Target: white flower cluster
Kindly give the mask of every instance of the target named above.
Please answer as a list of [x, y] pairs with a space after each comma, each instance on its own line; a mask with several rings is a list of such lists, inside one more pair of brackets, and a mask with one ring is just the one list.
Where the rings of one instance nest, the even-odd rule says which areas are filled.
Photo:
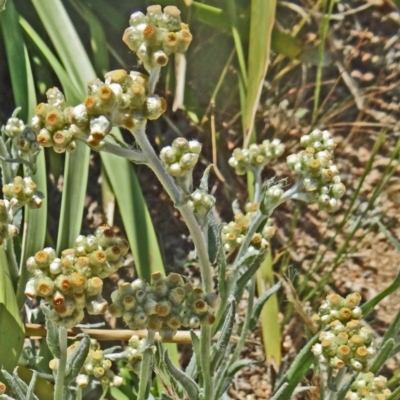
[[368, 371], [368, 363], [375, 354], [376, 350], [369, 331], [365, 328], [361, 326], [362, 313], [359, 305], [361, 298], [360, 293], [351, 293], [344, 299], [340, 295], [334, 294], [328, 295], [325, 302], [321, 306], [315, 319], [321, 326], [324, 330], [319, 334], [319, 342], [313, 346], [312, 351], [321, 363], [329, 364], [333, 368], [340, 369], [346, 366], [355, 371]]
[[287, 157], [287, 166], [301, 177], [303, 185], [305, 189], [318, 203], [320, 209], [329, 212], [333, 212], [337, 210], [340, 204], [339, 200], [344, 194], [346, 189], [340, 178], [338, 168], [333, 162], [333, 152], [335, 144], [329, 131], [322, 131], [315, 129], [308, 135], [301, 137], [301, 145], [305, 150]]
[[158, 5], [148, 6], [146, 16], [141, 12], [136, 12], [131, 15], [129, 23], [130, 27], [126, 29], [123, 36], [123, 40], [131, 50], [135, 52], [147, 71], [167, 65], [169, 55], [173, 53], [182, 53], [186, 51], [192, 40], [192, 36], [186, 24], [181, 23], [180, 12], [176, 6], [166, 6], [162, 12], [161, 6]]
[[381, 375], [376, 377], [373, 373], [369, 372], [370, 373], [360, 373], [357, 377], [355, 381], [351, 384], [350, 389], [346, 394], [345, 399], [350, 400], [384, 400], [388, 398], [391, 394], [391, 390], [387, 388], [387, 379]]
[[233, 152], [228, 162], [230, 166], [234, 168], [237, 175], [243, 175], [249, 171], [261, 168], [274, 161], [283, 154], [285, 147], [278, 138], [271, 141], [269, 140], [265, 140], [260, 144], [251, 144], [248, 149], [244, 149], [236, 148]]

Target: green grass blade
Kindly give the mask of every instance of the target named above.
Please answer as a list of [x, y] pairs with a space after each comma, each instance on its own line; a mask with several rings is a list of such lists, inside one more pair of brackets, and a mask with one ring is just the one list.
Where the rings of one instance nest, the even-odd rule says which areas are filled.
[[23, 108], [18, 116], [25, 121], [28, 114], [28, 106], [29, 102], [28, 93], [28, 85], [26, 72], [27, 68], [26, 64], [24, 39], [19, 25], [18, 18], [19, 16], [14, 6], [13, 1], [10, 0], [7, 4], [6, 10], [0, 14], [0, 23], [3, 34], [7, 59], [10, 70], [11, 81], [13, 88], [15, 104]]
[[[134, 259], [136, 268], [139, 276], [149, 282], [152, 272], [160, 271], [164, 272], [163, 262], [153, 225], [140, 188], [138, 180], [131, 164], [126, 160], [115, 156], [111, 154], [101, 153], [101, 158], [109, 181], [113, 189], [121, 214]], [[114, 135], [119, 135], [114, 131]]]
[[324, 65], [325, 53], [325, 42], [327, 35], [329, 27], [329, 22], [333, 9], [335, 2], [328, 2], [327, 0], [323, 0], [324, 9], [323, 12], [324, 12], [320, 27], [320, 36], [319, 55], [317, 69], [315, 90], [314, 93], [314, 105], [313, 109], [312, 122], [315, 123], [317, 117], [319, 112], [319, 102], [321, 86], [322, 78], [322, 69]]
[[[67, 72], [75, 86], [79, 88], [80, 99], [67, 99], [71, 103], [84, 101], [86, 83], [95, 77], [95, 73], [71, 21], [60, 0], [45, 3], [38, 0], [33, 0], [34, 5], [46, 30], [50, 37]], [[66, 156], [63, 191], [57, 245], [58, 252], [71, 246], [74, 242], [81, 228], [89, 165], [89, 147], [79, 146], [75, 152]]]
[[238, 24], [236, 15], [237, 15], [236, 5], [234, 0], [226, 0], [228, 13], [231, 25], [231, 29], [239, 64], [240, 70], [241, 75], [245, 86], [247, 89], [248, 81], [248, 75], [246, 67], [246, 61], [243, 49], [243, 46], [241, 36], [239, 32]]
[[51, 39], [61, 61], [71, 79], [81, 91], [81, 96], [84, 96], [86, 92], [85, 90], [87, 82], [96, 77], [95, 73], [86, 52], [64, 7], [60, 0], [53, 0], [50, 2], [44, 2], [40, 0], [31, 0], [43, 24]]
[[47, 45], [41, 38], [38, 34], [31, 26], [26, 20], [20, 17], [19, 23], [23, 28], [33, 43], [42, 54], [54, 71], [60, 81], [64, 91], [65, 96], [68, 101], [77, 101], [81, 97], [82, 91], [73, 83], [68, 74], [60, 62], [57, 58], [52, 52]]
[[24, 326], [20, 318], [19, 309], [13, 287], [8, 267], [6, 254], [3, 246], [0, 247], [0, 358], [2, 366], [10, 372], [17, 364], [24, 340]]
[[266, 75], [270, 57], [271, 34], [275, 19], [276, 0], [265, 1], [263, 0], [252, 0], [251, 5], [249, 42], [249, 49], [247, 63], [248, 82], [247, 89], [246, 103], [244, 111], [244, 131], [246, 135], [245, 140], [245, 147], [249, 144], [250, 138], [253, 130], [255, 114], [258, 106], [264, 80]]
[[[282, 358], [281, 347], [281, 334], [278, 315], [279, 309], [277, 294], [275, 292], [263, 306], [260, 316], [260, 320], [262, 331], [263, 343], [267, 361], [273, 360], [279, 366], [281, 363]], [[256, 277], [257, 281], [256, 282], [259, 297], [266, 291], [266, 289], [274, 286], [273, 265], [271, 251], [268, 251], [268, 255], [261, 265]]]
[[89, 27], [91, 40], [90, 41], [93, 53], [93, 64], [96, 71], [102, 76], [108, 71], [109, 67], [109, 58], [107, 48], [104, 44], [107, 42], [106, 37], [104, 32], [104, 28], [98, 19], [94, 14], [87, 6], [84, 2], [73, 0], [75, 1], [69, 0], [72, 4], [78, 11]]
[[[25, 221], [22, 250], [20, 264], [20, 277], [17, 289], [17, 298], [18, 306], [21, 307], [25, 300], [24, 292], [26, 283], [29, 277], [28, 271], [26, 270], [25, 265], [27, 258], [43, 248], [46, 234], [47, 224], [47, 212], [48, 203], [45, 159], [44, 150], [42, 150], [37, 157], [37, 169], [36, 174], [32, 177], [38, 188], [44, 195], [43, 203], [40, 209], [31, 209], [26, 206], [24, 211]], [[27, 71], [26, 72], [28, 88], [29, 114], [32, 116], [37, 103], [36, 98], [34, 80], [27, 53], [25, 52]]]
[[307, 342], [307, 343], [301, 350], [298, 354], [288, 370], [285, 374], [284, 378], [277, 389], [278, 392], [287, 382], [287, 385], [284, 390], [282, 390], [278, 400], [289, 400], [293, 398], [293, 394], [297, 386], [306, 375], [307, 371], [316, 360], [315, 357], [311, 351], [312, 346], [318, 341], [319, 333]]

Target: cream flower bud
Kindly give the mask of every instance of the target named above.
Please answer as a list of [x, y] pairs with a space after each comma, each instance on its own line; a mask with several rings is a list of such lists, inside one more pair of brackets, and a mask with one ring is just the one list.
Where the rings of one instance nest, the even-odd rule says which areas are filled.
[[76, 377], [76, 385], [80, 388], [86, 388], [88, 386], [89, 382], [89, 377], [88, 375], [80, 374]]

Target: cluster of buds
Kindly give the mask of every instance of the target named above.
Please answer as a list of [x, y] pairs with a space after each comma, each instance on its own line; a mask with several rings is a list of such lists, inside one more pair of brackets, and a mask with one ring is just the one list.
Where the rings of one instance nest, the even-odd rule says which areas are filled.
[[317, 200], [320, 209], [329, 212], [333, 212], [337, 210], [339, 206], [339, 199], [345, 194], [345, 187], [341, 181], [337, 167], [333, 162], [333, 152], [335, 144], [329, 131], [322, 131], [315, 129], [308, 135], [304, 135], [301, 139], [301, 146], [306, 149], [287, 157], [287, 163], [288, 167], [300, 176], [304, 187], [307, 193], [311, 196], [309, 200]]
[[148, 93], [148, 77], [140, 73], [133, 71], [128, 74], [126, 70], [117, 70], [108, 72], [105, 76], [105, 83], [99, 79], [95, 79], [88, 84], [88, 95], [85, 100], [83, 105], [74, 108], [71, 120], [85, 122], [85, 118], [90, 119], [88, 143], [93, 146], [98, 146], [104, 138], [110, 131], [113, 125], [131, 130], [135, 125], [135, 118], [141, 119], [146, 118], [152, 120], [159, 118], [166, 110], [166, 103], [165, 99], [157, 95]]
[[101, 296], [103, 285], [102, 278], [109, 276], [123, 265], [125, 256], [129, 247], [126, 241], [115, 236], [114, 231], [107, 226], [101, 226], [96, 230], [94, 235], [85, 236], [81, 235], [76, 239], [75, 248], [63, 250], [61, 258], [56, 257], [55, 249], [47, 248], [38, 252], [27, 260], [27, 269], [34, 275], [26, 284], [25, 293], [29, 298], [43, 297], [50, 306], [53, 320], [59, 325], [69, 328], [80, 322], [84, 316], [84, 308], [86, 307], [89, 314], [95, 315], [104, 313], [107, 308], [107, 303]]
[[359, 304], [362, 297], [357, 293], [353, 293], [344, 298], [336, 294], [328, 295], [325, 302], [320, 306], [319, 312], [315, 319], [321, 326], [324, 330], [320, 334], [319, 339], [319, 343], [313, 346], [312, 351], [321, 363], [328, 363], [332, 368], [339, 369], [346, 366], [357, 372], [364, 371], [368, 371], [368, 362], [375, 354], [376, 350], [369, 332], [367, 329], [361, 326], [362, 313]]
[[18, 234], [19, 230], [16, 226], [12, 224], [13, 220], [13, 208], [8, 200], [0, 200], [0, 245], [3, 244], [4, 240], [9, 239], [13, 237]]
[[206, 190], [197, 189], [191, 194], [187, 203], [191, 210], [197, 215], [201, 217], [206, 215], [211, 209], [215, 203], [215, 197], [209, 194]]
[[[119, 376], [114, 374], [114, 373], [111, 369], [112, 364], [111, 360], [105, 358], [104, 352], [101, 349], [99, 344], [95, 339], [91, 339], [89, 351], [88, 355], [75, 381], [78, 388], [84, 388], [88, 386], [91, 377], [97, 379], [104, 389], [111, 386], [119, 386], [123, 383], [123, 379]], [[59, 361], [58, 359], [52, 359], [49, 363], [49, 367], [55, 373], [57, 372]], [[67, 358], [73, 353], [79, 344], [79, 341], [77, 341], [67, 348]]]
[[31, 121], [31, 127], [37, 136], [38, 143], [44, 147], [52, 147], [58, 153], [71, 152], [75, 150], [77, 146], [76, 139], [80, 136], [86, 136], [80, 130], [78, 126], [71, 124], [70, 119], [70, 113], [71, 109], [66, 102], [63, 94], [56, 87], [49, 89], [46, 93], [48, 103], [42, 103], [38, 104], [35, 110], [35, 115]]
[[[260, 206], [256, 203], [247, 203], [245, 207], [245, 213], [238, 213], [234, 216], [234, 220], [223, 226], [221, 233], [222, 242], [224, 246], [225, 251], [230, 252], [240, 247], [246, 235], [250, 225], [252, 217], [253, 217]], [[275, 230], [272, 219], [268, 219], [261, 232], [262, 233], [255, 233], [250, 241], [249, 251], [255, 250], [266, 249], [269, 247], [269, 241], [275, 233]]]
[[11, 138], [14, 149], [17, 151], [17, 155], [23, 159], [31, 160], [32, 156], [35, 156], [38, 152], [40, 148], [39, 144], [37, 140], [37, 135], [29, 126], [25, 126], [23, 121], [16, 117], [11, 117], [13, 118], [9, 118], [6, 124], [3, 129], [6, 135], [7, 135]]
[[187, 25], [181, 22], [180, 12], [176, 6], [166, 6], [163, 12], [160, 5], [148, 6], [146, 16], [141, 12], [136, 12], [131, 15], [129, 22], [130, 27], [126, 29], [123, 36], [123, 40], [130, 49], [135, 52], [145, 68], [148, 71], [165, 66], [168, 61], [168, 56], [174, 53], [182, 53], [186, 51], [192, 40], [192, 36]]
[[198, 141], [194, 140], [189, 141], [182, 137], [179, 137], [174, 140], [171, 145], [163, 148], [160, 153], [160, 158], [169, 174], [177, 178], [185, 177], [191, 174], [194, 167], [197, 163], [202, 146]]
[[351, 384], [350, 389], [346, 394], [345, 399], [350, 400], [384, 400], [390, 397], [391, 393], [391, 390], [387, 388], [387, 381], [386, 377], [382, 376], [375, 377], [373, 373], [369, 372], [370, 373], [360, 373], [357, 377], [355, 381]]
[[104, 82], [97, 78], [88, 83], [88, 94], [83, 103], [73, 107], [67, 106], [62, 93], [56, 88], [49, 89], [46, 94], [48, 99], [48, 103], [40, 103], [36, 109], [36, 115], [31, 122], [31, 127], [37, 135], [37, 140], [43, 147], [52, 147], [58, 153], [75, 150], [77, 145], [77, 139], [85, 140], [91, 147], [97, 147], [101, 145], [104, 139], [110, 132], [113, 126], [121, 127], [131, 130], [135, 125], [134, 119], [157, 119], [166, 109], [166, 103], [164, 99], [154, 94], [148, 94], [148, 77], [137, 72], [128, 73], [124, 70], [117, 70], [106, 73]]
[[190, 283], [186, 283], [181, 275], [172, 273], [165, 277], [157, 272], [152, 274], [150, 285], [141, 279], [137, 279], [130, 284], [126, 282], [120, 284], [118, 289], [111, 294], [112, 303], [109, 307], [110, 313], [116, 317], [122, 317], [130, 329], [146, 329], [156, 331], [164, 338], [172, 338], [181, 326], [197, 329], [201, 324], [213, 324], [215, 320], [214, 311], [217, 304], [217, 296], [213, 293], [205, 294], [201, 288], [194, 288]]
[[228, 162], [230, 166], [234, 168], [237, 175], [243, 175], [250, 171], [256, 171], [265, 166], [269, 163], [274, 162], [277, 158], [283, 154], [285, 147], [278, 138], [271, 141], [269, 140], [264, 140], [261, 145], [251, 144], [248, 149], [244, 149], [236, 148], [233, 152]]
[[42, 194], [37, 192], [37, 188], [31, 177], [28, 176], [23, 178], [19, 176], [16, 176], [13, 183], [5, 184], [2, 189], [4, 196], [10, 203], [13, 208], [20, 208], [26, 205], [31, 208], [40, 208], [42, 204]]
[[142, 355], [143, 351], [146, 347], [146, 343], [145, 339], [140, 339], [137, 335], [133, 335], [129, 340], [128, 345], [124, 352], [127, 362], [125, 366], [126, 370], [134, 372], [137, 376], [138, 374], [139, 376], [143, 357]]

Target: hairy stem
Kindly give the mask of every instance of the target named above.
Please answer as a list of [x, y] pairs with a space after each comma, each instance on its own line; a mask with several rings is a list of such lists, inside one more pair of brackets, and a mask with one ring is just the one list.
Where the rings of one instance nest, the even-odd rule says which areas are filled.
[[106, 152], [117, 156], [122, 157], [137, 164], [146, 164], [147, 160], [143, 153], [140, 151], [128, 148], [124, 148], [108, 142], [105, 143], [100, 149], [92, 148], [93, 150], [98, 151]]
[[60, 353], [61, 353], [58, 366], [56, 379], [54, 393], [54, 399], [58, 399], [62, 400], [63, 398], [64, 384], [64, 380], [66, 371], [67, 355], [67, 329], [63, 327], [59, 327], [59, 335]]
[[346, 374], [347, 368], [342, 368], [336, 373], [338, 374], [334, 377], [332, 379], [331, 385], [333, 385], [334, 386], [336, 390], [330, 390], [330, 394], [328, 400], [334, 400], [338, 397], [337, 396], [339, 390], [340, 384]]
[[145, 346], [145, 350], [143, 354], [142, 362], [141, 366], [139, 382], [139, 386], [137, 400], [145, 400], [146, 393], [149, 382], [151, 378], [150, 369], [151, 364], [153, 356], [153, 352], [148, 350], [154, 343], [155, 331], [151, 330], [148, 330]]
[[[152, 169], [175, 204], [176, 207], [180, 212], [188, 228], [197, 252], [201, 273], [203, 291], [206, 293], [212, 292], [213, 287], [211, 266], [209, 261], [207, 245], [199, 225], [192, 211], [187, 204], [182, 203], [182, 195], [180, 190], [166, 170], [148, 140], [144, 130], [145, 124], [143, 121], [136, 124], [136, 128], [131, 131], [148, 162], [148, 166]], [[201, 329], [200, 345], [202, 350], [202, 367], [205, 390], [205, 399], [212, 399], [213, 389], [213, 384], [210, 372], [211, 326], [203, 326]]]
[[159, 79], [161, 68], [161, 67], [153, 69], [150, 73], [148, 86], [149, 92], [150, 96], [151, 95], [154, 93], [155, 89], [155, 87]]

